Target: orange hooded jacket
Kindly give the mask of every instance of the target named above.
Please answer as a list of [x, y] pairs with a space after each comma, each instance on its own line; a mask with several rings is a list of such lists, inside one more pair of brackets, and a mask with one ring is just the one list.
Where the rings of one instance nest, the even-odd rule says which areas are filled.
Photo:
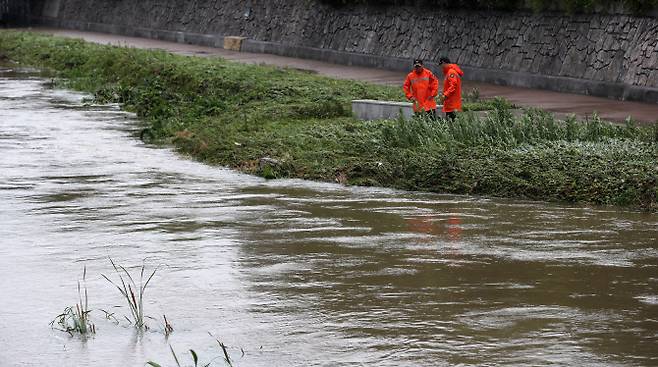
[[403, 87], [407, 100], [412, 98], [415, 100], [413, 107], [415, 112], [433, 110], [437, 108], [435, 98], [438, 92], [438, 80], [430, 70], [423, 68], [420, 74], [412, 70], [406, 77]]
[[464, 74], [457, 64], [449, 64], [443, 68], [444, 77], [443, 96], [445, 97], [442, 111], [445, 112], [462, 111], [461, 85], [462, 83], [461, 79]]

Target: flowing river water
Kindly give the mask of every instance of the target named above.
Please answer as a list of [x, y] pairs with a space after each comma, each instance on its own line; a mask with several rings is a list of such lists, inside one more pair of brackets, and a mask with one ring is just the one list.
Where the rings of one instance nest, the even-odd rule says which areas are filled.
[[[136, 137], [140, 122], [115, 106], [85, 105], [82, 94], [50, 88], [45, 78], [4, 69], [0, 73], [0, 366], [144, 366], [147, 360], [174, 367], [169, 345], [177, 351], [182, 365], [192, 365], [188, 349], [194, 349], [202, 360], [224, 365], [216, 338], [226, 344], [235, 366], [658, 366], [658, 215], [619, 209], [442, 195], [289, 180], [271, 181], [197, 163], [166, 149], [144, 144]], [[149, 331], [137, 332], [122, 316], [130, 314], [118, 291], [100, 275], [116, 279], [109, 257], [136, 272], [143, 262], [148, 270], [160, 266], [144, 296]], [[86, 339], [51, 329], [49, 321], [78, 300], [77, 285], [84, 270], [96, 335]], [[167, 340], [160, 326], [165, 313], [175, 330]], [[120, 323], [106, 318], [101, 309], [114, 313]]]

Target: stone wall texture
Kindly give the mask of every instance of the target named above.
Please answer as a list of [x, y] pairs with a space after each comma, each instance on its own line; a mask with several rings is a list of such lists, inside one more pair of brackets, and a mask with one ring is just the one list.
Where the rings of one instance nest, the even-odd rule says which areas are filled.
[[640, 17], [621, 14], [568, 15], [556, 13], [462, 11], [393, 6], [385, 7], [361, 6], [334, 7], [315, 0], [80, 0], [36, 0], [33, 4], [33, 14], [46, 11], [48, 17], [70, 21], [140, 27], [152, 29], [246, 37], [255, 40], [299, 47], [316, 48], [394, 58], [420, 58], [436, 62], [443, 54], [466, 67], [523, 75], [555, 77], [560, 80], [575, 79], [601, 83], [610, 87], [630, 87], [655, 91], [658, 86], [658, 19], [653, 16]]

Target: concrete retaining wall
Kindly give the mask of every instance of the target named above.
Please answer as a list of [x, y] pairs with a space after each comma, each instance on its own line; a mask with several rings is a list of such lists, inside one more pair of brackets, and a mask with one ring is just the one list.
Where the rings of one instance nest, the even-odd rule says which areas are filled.
[[447, 55], [460, 64], [466, 73], [465, 78], [473, 80], [658, 103], [658, 19], [651, 17], [635, 17], [625, 14], [564, 15], [557, 13], [535, 14], [527, 12], [514, 13], [465, 11], [447, 11], [406, 7], [378, 7], [356, 6], [335, 8], [313, 0], [197, 0], [193, 1], [155, 0], [33, 0], [33, 14], [41, 14], [40, 20], [47, 24], [70, 28], [99, 31], [222, 47], [224, 36], [248, 37], [242, 44], [242, 50], [316, 59], [346, 64], [378, 67], [399, 70], [408, 70], [410, 58], [423, 57], [430, 65], [443, 55]]
[[24, 0], [0, 0], [0, 26], [22, 26], [28, 24], [30, 17], [28, 3]]
[[362, 120], [372, 120], [393, 119], [397, 119], [401, 116], [405, 119], [409, 119], [414, 115], [412, 103], [402, 102], [379, 101], [375, 100], [352, 100], [352, 111], [355, 118]]

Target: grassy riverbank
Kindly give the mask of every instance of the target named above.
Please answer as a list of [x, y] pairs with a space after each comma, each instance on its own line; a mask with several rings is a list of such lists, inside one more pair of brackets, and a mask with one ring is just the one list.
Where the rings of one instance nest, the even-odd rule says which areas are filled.
[[[207, 163], [229, 166], [245, 172], [271, 177], [291, 177], [408, 189], [559, 201], [625, 205], [653, 211], [658, 210], [658, 132], [655, 127], [616, 126], [593, 118], [586, 122], [560, 121], [545, 112], [532, 110], [519, 117], [514, 116], [504, 100], [468, 105], [470, 109], [493, 109], [484, 117], [465, 112], [455, 124], [419, 120], [362, 122], [352, 118], [349, 103], [354, 98], [401, 100], [403, 96], [399, 88], [326, 78], [304, 72], [273, 67], [244, 65], [213, 58], [185, 57], [162, 52], [96, 45], [79, 41], [26, 33], [0, 31], [0, 56], [27, 65], [51, 69], [65, 86], [93, 93], [98, 102], [121, 102], [127, 110], [134, 111], [147, 123], [158, 141], [175, 145], [179, 150]], [[259, 166], [259, 159], [271, 157], [276, 163]]]

